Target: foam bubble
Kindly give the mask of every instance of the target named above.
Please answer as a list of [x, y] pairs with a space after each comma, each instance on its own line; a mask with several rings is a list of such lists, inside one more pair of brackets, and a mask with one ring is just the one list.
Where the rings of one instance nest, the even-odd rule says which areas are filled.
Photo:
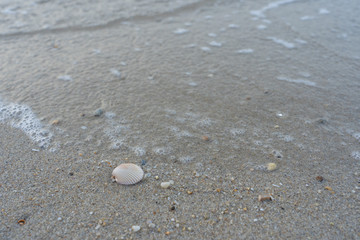
[[184, 163], [189, 163], [193, 161], [194, 157], [188, 156], [184, 156], [179, 158], [179, 162]]
[[360, 151], [353, 151], [351, 154], [352, 157], [357, 160], [360, 160]]
[[173, 33], [178, 34], [183, 34], [188, 32], [188, 30], [187, 29], [179, 28], [174, 31], [173, 32]]
[[171, 148], [167, 147], [156, 147], [158, 148], [154, 148], [153, 151], [155, 154], [160, 155], [166, 155], [170, 153], [171, 153]]
[[133, 147], [132, 149], [137, 156], [144, 156], [146, 154], [146, 150], [144, 148], [140, 147]]
[[240, 49], [242, 50], [238, 50], [237, 53], [252, 53], [255, 51], [252, 49]]
[[23, 105], [13, 103], [7, 104], [0, 102], [0, 122], [10, 125], [12, 127], [22, 130], [32, 140], [41, 148], [45, 148], [49, 146], [52, 137], [52, 133], [48, 129], [44, 128], [40, 121], [32, 111], [30, 107]]
[[303, 84], [309, 86], [316, 86], [316, 83], [308, 80], [302, 79], [293, 79], [282, 76], [280, 76], [276, 78], [281, 81], [285, 81], [293, 83], [298, 83]]
[[272, 40], [272, 41], [285, 47], [289, 49], [295, 48], [295, 44], [290, 42], [288, 42], [284, 40], [274, 37], [268, 37], [268, 39]]
[[209, 42], [209, 45], [217, 47], [221, 47], [222, 45], [222, 43], [214, 41], [210, 41], [212, 42]]

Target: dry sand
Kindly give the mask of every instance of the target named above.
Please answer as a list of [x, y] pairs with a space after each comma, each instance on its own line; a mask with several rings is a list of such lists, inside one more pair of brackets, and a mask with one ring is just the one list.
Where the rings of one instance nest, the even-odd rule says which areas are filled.
[[[360, 133], [359, 119], [360, 105], [360, 66], [358, 6], [355, 0], [343, 4], [324, 1], [178, 1], [172, 5], [155, 1], [147, 3], [125, 1], [130, 11], [110, 1], [101, 7], [102, 18], [98, 17], [91, 2], [84, 1], [76, 8], [70, 4], [67, 9], [60, 1], [37, 1], [37, 5], [28, 6], [1, 0], [5, 19], [1, 26], [0, 41], [0, 97], [0, 239], [360, 239], [359, 223]], [[122, 186], [112, 182], [111, 173], [114, 167], [125, 161], [141, 165], [148, 177], [134, 186]], [[260, 194], [272, 194], [272, 201], [257, 201]], [[171, 180], [175, 183], [168, 189], [161, 188], [160, 183]], [[275, 171], [267, 171], [267, 163], [276, 163]], [[72, 12], [79, 8], [84, 10], [79, 16]], [[16, 19], [29, 24], [16, 26]], [[141, 226], [140, 231], [134, 232], [131, 226]], [[100, 108], [104, 112], [95, 117], [95, 111]]]

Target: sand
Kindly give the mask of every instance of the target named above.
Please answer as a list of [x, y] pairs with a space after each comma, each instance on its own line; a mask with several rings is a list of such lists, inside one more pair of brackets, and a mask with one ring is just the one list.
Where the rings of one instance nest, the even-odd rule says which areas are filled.
[[[38, 1], [30, 5], [2, 0], [0, 4], [4, 21], [0, 25], [0, 71], [0, 235], [2, 239], [360, 239], [359, 223], [360, 129], [359, 125], [360, 87], [358, 5], [355, 0], [349, 0], [344, 4], [325, 1], [225, 1], [127, 2], [122, 6], [110, 0], [99, 6], [90, 1], [66, 4], [59, 1]], [[143, 168], [147, 178], [134, 186], [122, 186], [112, 181], [111, 172], [118, 165], [126, 162], [135, 163]], [[272, 200], [258, 201], [259, 195], [271, 194]], [[174, 184], [165, 190], [160, 183], [173, 180]]]

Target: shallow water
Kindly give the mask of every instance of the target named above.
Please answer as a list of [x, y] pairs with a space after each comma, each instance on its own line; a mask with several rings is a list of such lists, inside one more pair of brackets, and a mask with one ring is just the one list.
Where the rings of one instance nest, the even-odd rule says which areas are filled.
[[[166, 4], [127, 1], [121, 7], [112, 1], [94, 6], [92, 2], [70, 3], [40, 1], [24, 4], [3, 1], [2, 15], [5, 19], [1, 26], [2, 55], [1, 63], [2, 79], [0, 93], [6, 113], [1, 113], [3, 122], [22, 129], [29, 135], [34, 131], [48, 131], [45, 138], [48, 143], [38, 143], [54, 153], [65, 144], [76, 144], [86, 148], [106, 148], [112, 151], [127, 152], [140, 156], [152, 153], [179, 158], [183, 150], [191, 155], [182, 157], [197, 158], [196, 147], [192, 142], [203, 135], [214, 136], [214, 148], [218, 150], [226, 148], [235, 149], [245, 143], [256, 151], [264, 151], [282, 141], [282, 135], [291, 136], [291, 144], [313, 148], [312, 141], [318, 141], [312, 132], [318, 118], [326, 118], [330, 125], [324, 130], [340, 135], [346, 143], [352, 140], [349, 135], [360, 132], [357, 118], [359, 111], [359, 44], [355, 44], [360, 36], [354, 9], [358, 7], [353, 0], [340, 7], [334, 3], [293, 1], [261, 2], [207, 2], [179, 1], [166, 8]], [[17, 117], [27, 105], [33, 111], [26, 120]], [[28, 121], [32, 118], [34, 130], [29, 126], [18, 126], [20, 121]], [[15, 31], [15, 18], [28, 23]], [[46, 22], [51, 21], [46, 28], [31, 23], [38, 20]], [[95, 118], [93, 112], [100, 107], [106, 114]], [[348, 151], [358, 151], [358, 146], [350, 144]], [[38, 141], [41, 135], [35, 134], [31, 139]], [[72, 17], [79, 7], [84, 11]], [[59, 125], [49, 125], [54, 120], [59, 120]], [[20, 104], [18, 110], [13, 109], [14, 104]], [[243, 129], [238, 135], [234, 129]], [[274, 129], [274, 125], [283, 125], [278, 129]], [[282, 113], [282, 117], [277, 116], [278, 111]], [[263, 144], [253, 144], [259, 140]], [[359, 139], [352, 139], [355, 144]]]
[[[91, 1], [72, 2], [54, 1], [1, 1], [0, 2], [0, 72], [0, 124], [19, 129], [35, 144], [24, 151], [39, 150], [59, 154], [69, 148], [75, 149], [81, 154], [95, 151], [114, 164], [125, 158], [153, 160], [153, 165], [171, 163], [187, 165], [195, 164], [198, 170], [206, 172], [208, 163], [216, 156], [220, 156], [223, 167], [229, 169], [240, 165], [247, 169], [260, 169], [269, 161], [276, 161], [286, 172], [297, 173], [299, 167], [305, 171], [311, 171], [311, 164], [342, 165], [337, 171], [348, 169], [358, 171], [360, 157], [360, 93], [360, 22], [358, 16], [360, 6], [356, 0], [349, 0], [344, 3], [324, 1], [267, 0], [257, 1], [124, 1], [121, 5], [111, 0], [98, 4]], [[95, 111], [100, 108], [104, 113], [95, 117]], [[208, 136], [211, 140], [206, 144], [201, 136]]]

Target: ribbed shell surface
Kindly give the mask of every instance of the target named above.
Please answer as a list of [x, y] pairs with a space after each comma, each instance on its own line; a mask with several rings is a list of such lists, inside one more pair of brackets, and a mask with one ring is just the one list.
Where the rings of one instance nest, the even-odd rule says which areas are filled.
[[116, 180], [118, 184], [128, 185], [135, 184], [139, 182], [143, 179], [144, 173], [140, 166], [130, 163], [124, 163], [115, 168], [112, 173]]

